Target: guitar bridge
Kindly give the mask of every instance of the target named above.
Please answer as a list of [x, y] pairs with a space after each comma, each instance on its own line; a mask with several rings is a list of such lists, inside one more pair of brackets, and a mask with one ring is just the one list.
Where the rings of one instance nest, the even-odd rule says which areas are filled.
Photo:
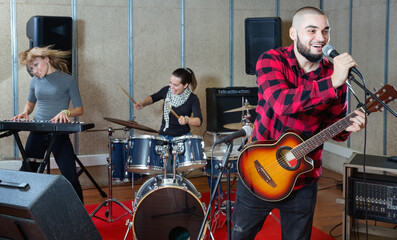
[[266, 171], [259, 162], [258, 160], [255, 160], [254, 163], [256, 169], [261, 178], [273, 188], [277, 186], [277, 185], [273, 180], [268, 174]]

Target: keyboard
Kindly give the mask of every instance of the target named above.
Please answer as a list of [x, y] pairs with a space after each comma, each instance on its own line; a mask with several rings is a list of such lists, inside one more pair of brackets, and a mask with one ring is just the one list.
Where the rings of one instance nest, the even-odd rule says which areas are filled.
[[92, 123], [77, 122], [63, 123], [55, 123], [47, 121], [13, 121], [7, 120], [9, 121], [0, 121], [0, 131], [12, 130], [21, 131], [31, 131], [54, 132], [69, 132], [69, 133], [85, 131], [89, 129], [94, 128], [95, 125]]

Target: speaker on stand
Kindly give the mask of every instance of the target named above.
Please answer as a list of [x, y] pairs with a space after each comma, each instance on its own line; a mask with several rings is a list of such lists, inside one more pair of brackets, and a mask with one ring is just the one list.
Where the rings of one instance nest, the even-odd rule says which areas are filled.
[[[44, 47], [50, 45], [54, 45], [53, 48], [54, 49], [65, 51], [72, 51], [72, 45], [73, 41], [72, 36], [72, 17], [54, 16], [32, 16], [28, 21], [26, 27], [26, 34], [29, 39], [29, 48], [38, 47]], [[68, 69], [71, 74], [72, 71], [72, 55], [68, 59]]]
[[271, 49], [275, 49], [281, 47], [281, 19], [278, 17], [265, 17], [261, 18], [249, 18], [245, 19], [245, 48], [246, 70], [246, 74], [255, 74], [256, 66], [257, 61], [260, 55], [264, 52]]

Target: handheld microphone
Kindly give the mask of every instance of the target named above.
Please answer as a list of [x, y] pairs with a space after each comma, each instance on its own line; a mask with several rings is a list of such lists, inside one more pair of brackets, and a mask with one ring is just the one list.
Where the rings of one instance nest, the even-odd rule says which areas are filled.
[[[325, 56], [333, 58], [339, 55], [339, 54], [332, 45], [328, 44], [327, 45], [323, 47], [322, 51]], [[351, 70], [352, 71], [358, 76], [362, 79], [363, 79], [362, 74], [354, 67], [352, 67]]]
[[246, 125], [247, 126], [243, 126], [242, 129], [239, 130], [216, 141], [215, 141], [214, 145], [225, 142], [226, 143], [230, 142], [237, 138], [242, 137], [247, 137], [251, 135], [253, 130], [250, 126]]

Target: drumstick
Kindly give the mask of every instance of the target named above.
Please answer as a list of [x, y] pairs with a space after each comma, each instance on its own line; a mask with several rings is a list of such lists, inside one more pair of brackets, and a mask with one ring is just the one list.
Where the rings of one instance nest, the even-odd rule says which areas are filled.
[[171, 113], [177, 118], [179, 119], [179, 117], [173, 109], [164, 101], [165, 104], [168, 109], [170, 109]]
[[116, 84], [121, 88], [121, 89], [131, 100], [134, 104], [137, 104], [133, 98], [129, 95], [125, 89], [121, 87], [119, 83]]

